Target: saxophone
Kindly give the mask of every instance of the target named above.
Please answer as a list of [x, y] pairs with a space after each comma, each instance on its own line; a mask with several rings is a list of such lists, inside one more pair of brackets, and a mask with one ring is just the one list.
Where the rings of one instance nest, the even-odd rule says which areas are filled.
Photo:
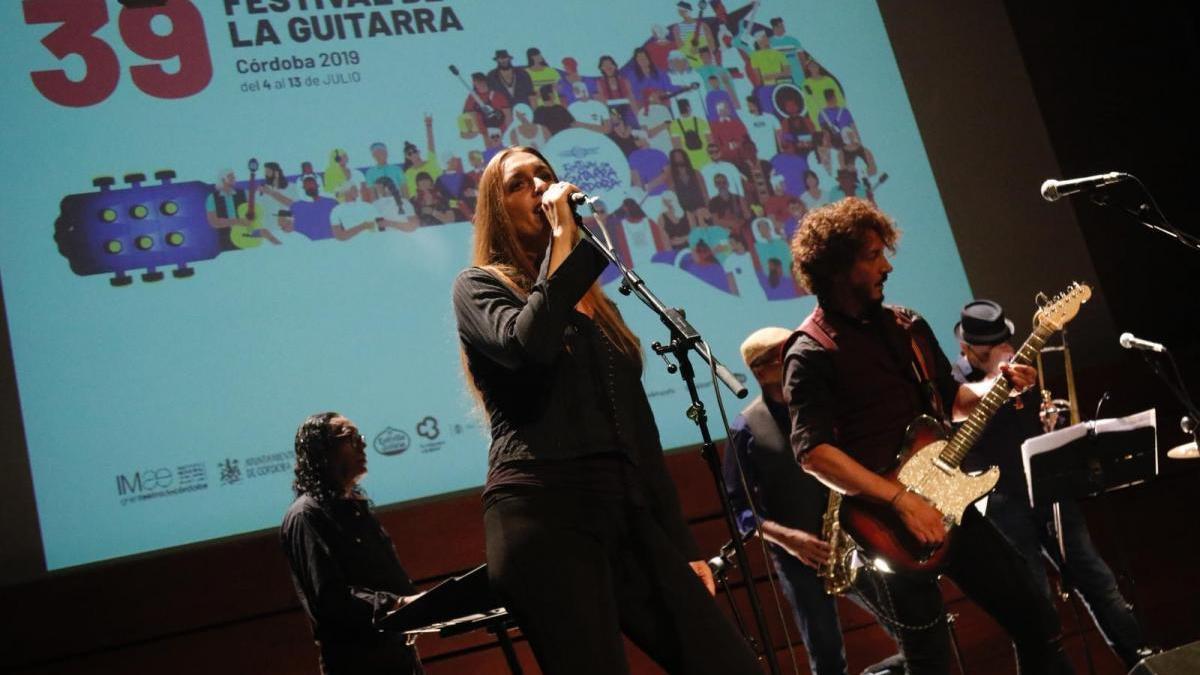
[[818, 567], [818, 575], [823, 579], [826, 593], [830, 595], [842, 595], [854, 582], [859, 570], [852, 566], [856, 544], [849, 534], [842, 529], [839, 520], [839, 511], [843, 495], [835, 490], [830, 490], [826, 512], [823, 517], [821, 537], [830, 546], [830, 557]]

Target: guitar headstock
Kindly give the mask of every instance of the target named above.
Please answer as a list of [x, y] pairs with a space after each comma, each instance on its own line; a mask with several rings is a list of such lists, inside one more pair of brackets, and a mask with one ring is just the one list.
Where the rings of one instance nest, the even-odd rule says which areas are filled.
[[1053, 331], [1061, 330], [1064, 326], [1076, 316], [1081, 305], [1090, 299], [1092, 291], [1089, 285], [1074, 281], [1068, 288], [1051, 299], [1038, 310], [1034, 317], [1035, 325], [1047, 327]]

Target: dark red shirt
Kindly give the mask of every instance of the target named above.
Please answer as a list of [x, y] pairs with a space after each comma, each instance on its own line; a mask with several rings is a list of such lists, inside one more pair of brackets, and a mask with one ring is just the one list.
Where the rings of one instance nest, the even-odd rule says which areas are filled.
[[792, 450], [799, 456], [823, 442], [834, 445], [871, 470], [880, 473], [894, 465], [908, 425], [919, 415], [931, 412], [931, 405], [914, 365], [911, 335], [915, 337], [932, 371], [930, 381], [942, 400], [940, 415], [948, 419], [959, 385], [951, 376], [951, 367], [926, 322], [916, 313], [900, 307], [879, 306], [859, 319], [820, 307], [814, 309], [811, 323], [794, 333], [786, 348], [784, 393], [789, 405]]

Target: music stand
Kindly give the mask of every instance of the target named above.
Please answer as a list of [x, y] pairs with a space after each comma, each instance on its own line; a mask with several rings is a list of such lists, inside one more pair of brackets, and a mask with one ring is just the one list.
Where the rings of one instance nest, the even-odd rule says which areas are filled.
[[449, 578], [401, 608], [390, 612], [375, 624], [379, 628], [414, 636], [427, 633], [436, 633], [443, 638], [484, 628], [497, 638], [511, 673], [518, 675], [523, 673], [507, 630], [514, 625], [513, 619], [491, 594], [485, 563], [462, 575]]
[[1144, 482], [1158, 474], [1155, 410], [1151, 409], [1126, 417], [1081, 423], [1026, 440], [1021, 447], [1030, 505], [1034, 508], [1055, 504], [1059, 501], [1093, 496]]
[[[1030, 506], [1034, 509], [1050, 505], [1061, 564], [1060, 579], [1065, 599], [1069, 599], [1072, 588], [1067, 571], [1067, 558], [1060, 505], [1062, 501], [1083, 498], [1117, 490], [1144, 482], [1158, 475], [1155, 410], [1151, 409], [1126, 417], [1081, 423], [1026, 440], [1021, 447]], [[1085, 641], [1085, 652], [1090, 672], [1094, 672], [1094, 665]]]

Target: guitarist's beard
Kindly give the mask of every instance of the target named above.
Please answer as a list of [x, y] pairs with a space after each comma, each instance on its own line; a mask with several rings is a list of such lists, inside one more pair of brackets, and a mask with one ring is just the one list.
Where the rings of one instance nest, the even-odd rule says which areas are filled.
[[[885, 272], [879, 279], [876, 285], [865, 291], [862, 298], [862, 305], [864, 309], [864, 315], [871, 315], [877, 313], [881, 308], [885, 298], [885, 287], [888, 276]], [[878, 289], [878, 297], [874, 292], [876, 286]]]
[[881, 311], [884, 303], [884, 298], [881, 292], [878, 298], [868, 292], [864, 292], [860, 294], [860, 301], [861, 313], [858, 318], [865, 319], [871, 319], [877, 317]]
[[877, 299], [871, 298], [866, 300], [862, 317], [865, 318], [873, 318], [879, 315], [885, 300], [881, 297]]

